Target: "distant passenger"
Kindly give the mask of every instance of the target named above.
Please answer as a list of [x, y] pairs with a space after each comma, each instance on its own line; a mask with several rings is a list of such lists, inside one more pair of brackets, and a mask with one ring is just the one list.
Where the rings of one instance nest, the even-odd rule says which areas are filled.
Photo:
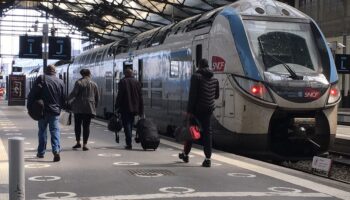
[[[72, 108], [72, 112], [74, 113], [75, 135], [76, 139], [76, 144], [72, 147], [73, 149], [82, 148], [83, 152], [89, 150], [87, 146], [88, 139], [90, 134], [90, 126], [91, 120], [96, 114], [96, 110], [99, 100], [98, 88], [96, 83], [91, 80], [91, 73], [89, 69], [83, 69], [79, 72], [83, 77], [75, 82], [74, 88], [68, 98], [68, 101]], [[83, 126], [83, 148], [81, 145], [81, 126]]]
[[[191, 76], [191, 80], [187, 110], [187, 120], [191, 120], [193, 117], [197, 119], [200, 125], [201, 129], [201, 139], [203, 144], [205, 157], [206, 157], [202, 164], [203, 167], [209, 167], [211, 166], [212, 142], [212, 137], [210, 121], [211, 116], [215, 108], [215, 99], [219, 99], [219, 83], [217, 79], [213, 77], [213, 72], [209, 68], [207, 59], [201, 59], [198, 64], [198, 70]], [[189, 154], [191, 150], [192, 145], [192, 141], [186, 141], [184, 145], [184, 152], [179, 154], [179, 158], [185, 162], [189, 162]]]
[[144, 111], [142, 95], [141, 88], [141, 83], [133, 77], [133, 73], [132, 69], [128, 68], [123, 72], [125, 76], [118, 84], [118, 92], [116, 100], [115, 108], [117, 112], [121, 113], [123, 127], [125, 132], [126, 144], [125, 149], [132, 150], [132, 128], [134, 121], [135, 114], [136, 115], [142, 116]]
[[63, 81], [59, 79], [55, 76], [56, 72], [54, 65], [48, 65], [44, 70], [45, 76], [40, 76], [36, 79], [30, 92], [28, 96], [27, 108], [31, 107], [36, 99], [42, 97], [44, 104], [44, 117], [38, 121], [38, 125], [39, 129], [38, 134], [38, 138], [39, 142], [37, 152], [37, 158], [43, 158], [46, 150], [47, 138], [47, 127], [49, 124], [49, 129], [51, 136], [51, 141], [52, 151], [54, 155], [53, 161], [56, 162], [60, 161], [60, 153], [61, 149], [60, 145], [60, 141], [59, 116], [65, 102], [65, 87]]

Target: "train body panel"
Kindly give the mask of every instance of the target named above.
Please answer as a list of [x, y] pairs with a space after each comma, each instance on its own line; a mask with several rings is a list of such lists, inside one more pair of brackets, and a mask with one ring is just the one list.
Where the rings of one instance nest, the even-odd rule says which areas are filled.
[[123, 40], [85, 52], [78, 56], [68, 68], [68, 91], [73, 89], [75, 81], [81, 77], [79, 71], [83, 68], [89, 68], [92, 73], [92, 78], [98, 85], [101, 100], [97, 112], [98, 117], [108, 118], [114, 110], [114, 103], [118, 90], [117, 86], [126, 67], [131, 67], [135, 73], [135, 77], [141, 82], [146, 115], [154, 119], [161, 130], [171, 132], [174, 128], [183, 124], [187, 105], [191, 77], [199, 60], [204, 57], [208, 60], [215, 77], [219, 80], [220, 96], [215, 102], [217, 107], [212, 116], [213, 132], [213, 141], [216, 147], [228, 150], [269, 153], [288, 158], [306, 155], [314, 155], [326, 151], [333, 140], [336, 129], [337, 105], [339, 101], [339, 91], [336, 85], [338, 79], [332, 58], [323, 35], [312, 19], [294, 8], [272, 0], [261, 1], [255, 0], [237, 1], [237, 2], [201, 15], [197, 15], [174, 24], [141, 33], [131, 40]]

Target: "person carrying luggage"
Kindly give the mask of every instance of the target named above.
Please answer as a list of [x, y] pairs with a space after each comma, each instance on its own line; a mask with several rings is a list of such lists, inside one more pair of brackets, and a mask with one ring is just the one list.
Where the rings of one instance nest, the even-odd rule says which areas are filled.
[[43, 158], [46, 151], [47, 137], [47, 126], [49, 126], [50, 136], [51, 134], [51, 140], [52, 152], [54, 156], [53, 161], [56, 162], [60, 161], [60, 153], [61, 149], [60, 142], [59, 116], [62, 110], [65, 105], [65, 86], [62, 80], [61, 80], [55, 76], [56, 70], [54, 65], [48, 65], [44, 70], [45, 76], [41, 75], [34, 81], [33, 87], [30, 91], [28, 96], [27, 107], [29, 112], [37, 112], [35, 111], [30, 111], [35, 103], [36, 99], [42, 99], [43, 105], [43, 114], [38, 121], [38, 138], [39, 142], [37, 150], [37, 158]]
[[144, 108], [141, 87], [141, 83], [134, 78], [132, 69], [126, 68], [124, 72], [125, 77], [118, 82], [118, 92], [115, 105], [115, 110], [121, 114], [122, 122], [124, 130], [125, 136], [125, 140], [126, 144], [125, 149], [132, 150], [132, 127], [134, 123], [134, 117], [138, 114], [141, 118], [144, 113]]
[[[210, 119], [215, 108], [215, 99], [219, 99], [219, 83], [217, 79], [213, 77], [213, 72], [209, 68], [208, 61], [205, 59], [201, 59], [198, 64], [198, 69], [191, 77], [188, 105], [187, 108], [187, 120], [191, 120], [192, 117], [196, 118], [200, 125], [201, 129], [201, 135], [205, 157], [206, 157], [202, 164], [203, 167], [209, 167], [212, 165], [210, 160], [212, 152], [212, 135], [211, 130]], [[189, 162], [189, 158], [188, 154], [190, 153], [192, 145], [192, 141], [186, 141], [184, 144], [184, 149], [182, 153], [179, 153], [179, 158], [185, 162]]]

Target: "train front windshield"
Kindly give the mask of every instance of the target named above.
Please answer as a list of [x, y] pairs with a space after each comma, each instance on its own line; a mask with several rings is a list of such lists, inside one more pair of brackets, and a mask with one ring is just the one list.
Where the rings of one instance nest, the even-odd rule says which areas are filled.
[[315, 41], [316, 41], [311, 27], [309, 23], [291, 22], [265, 21], [244, 20], [245, 26], [250, 42], [252, 50], [258, 62], [257, 64], [261, 67], [263, 71], [278, 74], [290, 74], [289, 67], [294, 73], [309, 74], [322, 73], [323, 69], [322, 68], [323, 64]]

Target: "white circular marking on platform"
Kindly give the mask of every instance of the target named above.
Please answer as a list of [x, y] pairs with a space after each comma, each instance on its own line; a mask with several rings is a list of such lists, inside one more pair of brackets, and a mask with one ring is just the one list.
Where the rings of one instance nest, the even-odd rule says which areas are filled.
[[54, 176], [34, 176], [29, 178], [28, 179], [28, 180], [33, 181], [54, 181], [62, 179], [60, 178], [62, 177]]
[[106, 153], [100, 153], [102, 154], [98, 154], [98, 156], [103, 157], [120, 157], [121, 155], [120, 154]]
[[69, 133], [60, 133], [63, 135], [75, 135], [75, 133], [71, 133], [73, 132]]
[[229, 173], [226, 175], [234, 177], [249, 178], [254, 178], [257, 176], [253, 174], [239, 173]]
[[94, 144], [96, 142], [92, 141], [89, 141], [88, 144]]
[[133, 174], [138, 177], [144, 177], [148, 178], [149, 177], [151, 178], [156, 177], [160, 177], [164, 175], [161, 173], [148, 173], [150, 172], [144, 173], [141, 172]]
[[113, 163], [113, 165], [122, 166], [132, 166], [139, 165], [139, 163], [135, 162], [117, 162]]
[[69, 139], [74, 139], [76, 137], [70, 136], [66, 137]]
[[192, 193], [195, 192], [195, 189], [184, 187], [163, 187], [165, 188], [160, 188], [159, 191], [167, 193], [180, 194]]
[[32, 143], [27, 142], [23, 143], [26, 145], [30, 145]]
[[39, 198], [50, 199], [63, 198], [61, 199], [65, 198], [69, 198], [76, 197], [76, 194], [71, 192], [50, 192], [46, 193], [43, 193], [38, 195]]
[[[180, 155], [176, 154], [172, 154], [173, 157], [178, 157]], [[189, 155], [190, 158], [196, 157], [193, 155]]]
[[28, 164], [24, 166], [26, 167], [24, 168], [46, 168], [51, 166], [48, 164]]
[[36, 158], [36, 155], [34, 154], [30, 154], [32, 155], [24, 155], [24, 159], [35, 158]]
[[[222, 164], [221, 163], [211, 162], [211, 165], [214, 166], [221, 166]], [[202, 162], [199, 162], [196, 164], [201, 165], [202, 165]]]
[[4, 135], [11, 136], [18, 136], [23, 134], [21, 133], [7, 133]]
[[29, 151], [36, 150], [36, 148], [25, 148], [25, 151]]
[[301, 193], [302, 191], [298, 189], [285, 187], [271, 187], [267, 189], [275, 192], [291, 193]]
[[104, 129], [104, 132], [108, 132], [110, 131], [106, 129], [105, 131]]
[[167, 150], [170, 150], [171, 151], [175, 149], [171, 148], [167, 148]]

